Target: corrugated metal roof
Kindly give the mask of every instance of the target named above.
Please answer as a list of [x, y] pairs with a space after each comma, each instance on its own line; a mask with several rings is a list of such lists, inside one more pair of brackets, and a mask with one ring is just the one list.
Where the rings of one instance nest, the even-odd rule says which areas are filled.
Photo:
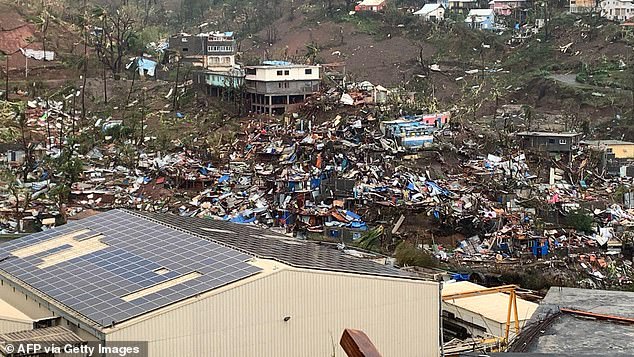
[[[509, 301], [509, 295], [502, 293], [494, 293], [485, 295], [461, 298], [453, 300], [445, 301], [445, 303], [467, 310], [499, 323], [505, 323], [507, 320], [507, 309]], [[466, 281], [462, 281], [443, 285], [442, 292], [443, 296], [456, 293], [469, 292], [484, 288], [483, 286]], [[517, 298], [518, 319], [521, 321], [529, 320], [538, 307], [538, 304]]]
[[66, 344], [66, 343], [75, 344], [85, 342], [78, 335], [62, 326], [51, 327], [0, 334], [0, 348], [2, 348], [4, 344], [15, 342], [28, 342], [35, 343], [40, 342]]

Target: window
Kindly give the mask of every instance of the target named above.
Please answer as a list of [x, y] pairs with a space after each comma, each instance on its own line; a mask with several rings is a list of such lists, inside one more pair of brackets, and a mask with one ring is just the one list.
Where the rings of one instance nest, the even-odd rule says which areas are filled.
[[550, 138], [549, 140], [548, 138], [548, 144], [554, 144], [556, 143], [555, 139]]
[[211, 52], [231, 52], [233, 51], [233, 47], [231, 46], [208, 46], [208, 51]]
[[254, 68], [247, 68], [246, 70], [246, 74], [249, 75], [256, 75], [256, 69]]
[[278, 69], [277, 74], [278, 76], [282, 76], [283, 75], [283, 71], [279, 70]]
[[305, 69], [305, 74], [307, 75], [311, 75], [312, 73], [312, 69]]
[[188, 52], [188, 48], [182, 48], [182, 52]]
[[289, 75], [290, 74], [289, 70], [285, 70], [284, 73], [284, 75]]
[[567, 140], [565, 139], [560, 139], [559, 142], [560, 145], [565, 145], [567, 142]]

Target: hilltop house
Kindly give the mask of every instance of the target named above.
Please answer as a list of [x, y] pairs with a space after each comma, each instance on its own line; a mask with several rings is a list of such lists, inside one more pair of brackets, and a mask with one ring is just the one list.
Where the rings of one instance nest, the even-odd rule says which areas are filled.
[[195, 83], [203, 88], [208, 95], [215, 96], [223, 96], [228, 90], [240, 88], [244, 83], [244, 73], [240, 66], [235, 62], [236, 44], [233, 32], [210, 32], [193, 35], [183, 33], [170, 37], [169, 42], [169, 47], [180, 55], [180, 61], [198, 68], [193, 77]]
[[320, 65], [302, 65], [281, 61], [265, 61], [262, 65], [245, 67], [246, 79], [245, 85], [251, 112], [267, 114], [283, 114], [290, 106], [301, 103], [309, 96], [320, 90]]
[[169, 48], [174, 52], [179, 54], [181, 62], [190, 64], [196, 67], [200, 67], [211, 70], [222, 71], [235, 65], [235, 60], [236, 44], [233, 32], [210, 32], [193, 35], [182, 33], [170, 37], [169, 42]]
[[381, 11], [386, 7], [386, 0], [364, 0], [355, 7], [355, 11], [372, 11], [376, 12]]
[[629, 20], [634, 18], [634, 0], [605, 0], [600, 3], [601, 15], [607, 19], [613, 21], [618, 21], [620, 22]]
[[520, 9], [524, 7], [526, 3], [526, 0], [491, 0], [489, 3], [489, 8], [494, 10], [495, 14], [503, 16], [508, 16], [512, 14], [516, 9]]
[[467, 25], [473, 29], [491, 30], [494, 29], [495, 21], [495, 14], [493, 9], [473, 9], [469, 11], [469, 12], [464, 21]]
[[597, 4], [596, 0], [569, 0], [569, 9], [570, 13], [585, 13], [593, 11], [597, 6]]
[[419, 10], [413, 13], [416, 15], [423, 17], [427, 21], [438, 21], [444, 19], [445, 8], [442, 4], [436, 3], [438, 4], [426, 4]]
[[185, 33], [180, 33], [170, 37], [168, 41], [169, 48], [172, 52], [177, 53], [180, 57], [179, 61], [197, 67], [203, 67], [204, 65], [206, 53], [206, 38], [203, 34], [197, 35], [193, 35]]
[[453, 12], [458, 13], [464, 14], [473, 9], [477, 8], [478, 4], [477, 0], [448, 0], [448, 9]]

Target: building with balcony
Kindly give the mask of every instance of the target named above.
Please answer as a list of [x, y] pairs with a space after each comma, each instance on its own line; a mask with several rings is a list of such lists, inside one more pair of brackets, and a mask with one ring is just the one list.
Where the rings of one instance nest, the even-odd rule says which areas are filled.
[[302, 65], [279, 61], [265, 61], [261, 65], [245, 67], [245, 82], [248, 105], [252, 112], [273, 115], [281, 115], [293, 106], [303, 103], [307, 97], [320, 90], [320, 73], [321, 67], [317, 65]]

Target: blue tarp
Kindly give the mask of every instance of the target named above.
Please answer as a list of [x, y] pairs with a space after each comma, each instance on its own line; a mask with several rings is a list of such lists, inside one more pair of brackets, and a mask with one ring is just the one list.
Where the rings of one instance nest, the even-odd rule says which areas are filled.
[[130, 69], [135, 61], [136, 63], [136, 70], [138, 71], [139, 75], [143, 75], [147, 74], [149, 76], [154, 76], [156, 67], [157, 66], [157, 62], [147, 58], [141, 57], [137, 57], [136, 60], [130, 63], [126, 67], [126, 69]]
[[426, 185], [430, 190], [431, 188], [432, 193], [441, 194], [446, 196], [450, 195], [450, 191], [446, 190], [447, 189], [442, 188], [435, 183], [431, 181], [428, 181], [427, 180]]
[[255, 216], [251, 218], [247, 218], [241, 215], [239, 215], [235, 217], [231, 219], [230, 218], [230, 222], [242, 224], [246, 224], [254, 222], [256, 219], [256, 217]]
[[311, 189], [315, 189], [319, 187], [321, 183], [321, 179], [319, 178], [312, 178], [310, 182], [310, 185]]
[[346, 209], [346, 215], [351, 217], [355, 220], [361, 220], [361, 216], [360, 216], [355, 213], [351, 211], [347, 211]]
[[359, 221], [352, 221], [349, 226], [352, 228], [363, 230], [367, 230], [368, 228], [367, 224], [365, 222]]
[[141, 74], [142, 69], [143, 70], [147, 71], [148, 76], [154, 76], [155, 72], [155, 69], [157, 65], [157, 62], [149, 59], [140, 57], [137, 61], [137, 65]]
[[222, 183], [229, 180], [230, 179], [230, 175], [226, 174], [222, 176], [218, 179], [218, 183]]
[[276, 66], [289, 66], [293, 64], [291, 62], [283, 61], [263, 61], [262, 63], [263, 65]]
[[470, 274], [452, 274], [450, 278], [456, 281], [468, 281], [470, 276]]

